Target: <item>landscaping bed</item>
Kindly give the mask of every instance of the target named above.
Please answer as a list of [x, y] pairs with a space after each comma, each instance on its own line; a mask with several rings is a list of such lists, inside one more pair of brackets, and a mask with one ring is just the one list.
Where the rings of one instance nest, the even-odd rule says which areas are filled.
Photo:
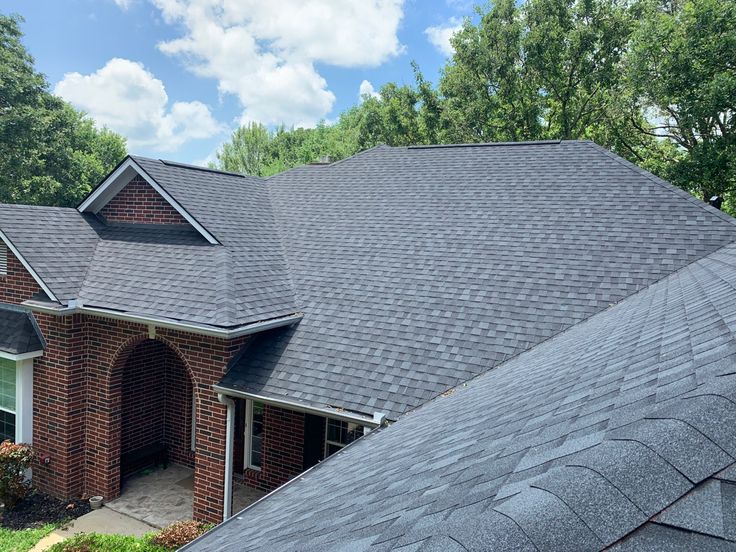
[[12, 510], [4, 512], [0, 517], [0, 527], [3, 527], [16, 530], [41, 528], [50, 524], [57, 525], [70, 520], [75, 519], [89, 512], [90, 510], [89, 502], [77, 499], [67, 500], [60, 500], [39, 491], [35, 491], [17, 503]]

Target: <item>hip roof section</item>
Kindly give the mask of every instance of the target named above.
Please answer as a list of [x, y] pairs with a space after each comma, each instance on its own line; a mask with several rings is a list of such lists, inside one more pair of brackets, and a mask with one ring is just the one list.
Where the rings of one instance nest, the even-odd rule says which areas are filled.
[[736, 239], [736, 227], [732, 218], [588, 142], [548, 142], [440, 147], [378, 147], [332, 165], [302, 167], [271, 178], [267, 181], [302, 319], [298, 326], [276, 331], [244, 354], [221, 383], [234, 389], [321, 406], [338, 406], [366, 414], [383, 411], [393, 420], [449, 388], [489, 370]]
[[685, 267], [602, 312], [408, 414], [389, 427], [370, 433], [185, 548], [199, 552], [237, 548], [241, 550], [354, 550], [602, 550], [618, 542], [612, 550], [666, 549], [700, 549], [701, 540], [719, 549], [733, 548], [736, 536], [717, 525], [726, 516], [732, 517], [732, 497], [714, 493], [732, 492], [734, 486], [713, 484], [713, 478], [734, 482], [736, 446], [736, 245], [731, 244]]

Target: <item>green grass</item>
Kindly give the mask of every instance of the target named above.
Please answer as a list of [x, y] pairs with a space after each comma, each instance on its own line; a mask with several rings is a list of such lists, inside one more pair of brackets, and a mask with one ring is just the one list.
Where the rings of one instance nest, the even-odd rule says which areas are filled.
[[47, 525], [38, 529], [13, 530], [0, 527], [0, 552], [26, 552], [32, 548], [40, 540], [54, 530], [56, 526], [52, 524]]
[[105, 535], [93, 533], [87, 534], [79, 534], [69, 538], [51, 547], [47, 552], [127, 552], [131, 551], [140, 552], [170, 552], [170, 550], [153, 544], [151, 541], [152, 535], [141, 537], [114, 535]]

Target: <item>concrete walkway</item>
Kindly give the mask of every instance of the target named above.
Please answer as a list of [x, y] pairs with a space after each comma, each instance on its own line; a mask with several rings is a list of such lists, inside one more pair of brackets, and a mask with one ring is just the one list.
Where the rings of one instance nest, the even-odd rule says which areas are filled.
[[[154, 469], [131, 476], [124, 481], [120, 497], [105, 504], [108, 508], [144, 522], [155, 527], [162, 528], [176, 521], [192, 520], [194, 476], [194, 470], [173, 463], [166, 469]], [[262, 497], [265, 493], [235, 483], [233, 490], [233, 512], [238, 512], [254, 501]]]
[[68, 525], [54, 531], [42, 539], [32, 548], [30, 552], [43, 552], [55, 544], [79, 533], [95, 533], [140, 536], [158, 529], [139, 520], [138, 520], [105, 507], [98, 510], [94, 510], [72, 521]]
[[[192, 519], [194, 473], [192, 469], [173, 464], [166, 469], [153, 469], [131, 476], [124, 481], [120, 497], [107, 503], [100, 510], [95, 510], [70, 522], [68, 526], [54, 531], [38, 543], [30, 552], [41, 552], [64, 539], [82, 532], [139, 536], [157, 530], [174, 522]], [[237, 513], [249, 504], [262, 497], [265, 493], [235, 483], [233, 490], [233, 513]]]

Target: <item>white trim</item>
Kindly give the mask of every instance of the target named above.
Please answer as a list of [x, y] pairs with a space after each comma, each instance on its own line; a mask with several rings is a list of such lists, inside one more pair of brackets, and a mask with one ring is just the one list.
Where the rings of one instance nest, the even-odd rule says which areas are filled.
[[30, 358], [16, 362], [16, 443], [21, 443], [32, 444], [33, 440], [33, 360]]
[[125, 174], [128, 169], [132, 169], [137, 173], [152, 187], [190, 224], [211, 244], [215, 245], [219, 244], [218, 240], [193, 217], [141, 167], [131, 158], [129, 157], [96, 188], [78, 208], [79, 213], [89, 211], [95, 213], [99, 212], [129, 181], [129, 176]]
[[11, 353], [0, 350], [0, 358], [16, 361], [22, 361], [35, 358], [43, 355], [44, 351], [42, 350], [18, 354]]
[[366, 417], [356, 414], [351, 414], [340, 410], [310, 406], [284, 399], [269, 397], [247, 392], [231, 389], [215, 384], [212, 387], [215, 392], [238, 398], [250, 399], [267, 404], [282, 407], [290, 410], [320, 415], [330, 417], [334, 419], [356, 423], [373, 428], [378, 427], [382, 425], [385, 415], [370, 417]]
[[234, 428], [235, 404], [233, 399], [222, 394], [218, 394], [218, 401], [226, 406], [226, 436], [224, 486], [223, 507], [223, 522], [231, 517], [232, 513], [232, 482], [233, 478], [232, 467], [233, 462]]
[[251, 455], [252, 447], [252, 440], [253, 406], [255, 401], [251, 400], [246, 400], [244, 432], [244, 468], [257, 471], [261, 471], [261, 466], [256, 466], [252, 464], [252, 459]]
[[60, 302], [59, 300], [43, 281], [40, 277], [12, 243], [2, 230], [0, 230], [0, 238], [31, 275], [51, 300], [58, 302]]
[[72, 306], [59, 308], [30, 301], [22, 303], [32, 311], [62, 316], [78, 313], [149, 325], [153, 324], [157, 327], [178, 330], [197, 334], [230, 339], [259, 332], [265, 330], [294, 324], [303, 318], [303, 313], [297, 313], [227, 329], [201, 324], [181, 322], [169, 319], [124, 313], [101, 308], [85, 307], [79, 304]]
[[7, 276], [8, 272], [8, 249], [4, 242], [0, 242], [0, 276]]

